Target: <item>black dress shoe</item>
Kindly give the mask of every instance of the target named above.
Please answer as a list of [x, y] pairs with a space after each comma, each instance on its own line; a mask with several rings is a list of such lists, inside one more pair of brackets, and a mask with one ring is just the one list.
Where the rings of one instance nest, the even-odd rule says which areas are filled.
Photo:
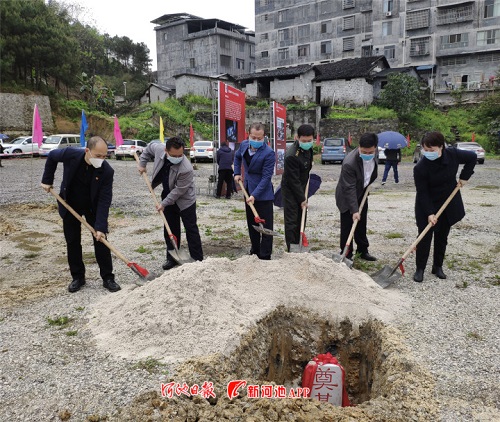
[[432, 269], [431, 273], [437, 275], [435, 276], [441, 279], [446, 279], [447, 277], [444, 273], [442, 269], [442, 267], [437, 267], [433, 266]]
[[416, 282], [421, 282], [423, 281], [424, 271], [423, 269], [418, 269], [418, 267], [413, 277], [413, 280]]
[[69, 284], [68, 289], [68, 291], [72, 293], [75, 292], [79, 291], [82, 286], [85, 285], [85, 279], [80, 279], [76, 278]]
[[360, 253], [360, 258], [367, 261], [377, 261], [377, 258], [371, 255], [367, 252], [364, 252]]
[[112, 279], [108, 279], [103, 281], [103, 287], [110, 291], [111, 292], [115, 292], [121, 290], [121, 287]]
[[162, 266], [163, 270], [169, 270], [178, 265], [177, 262], [173, 261], [174, 260], [167, 259], [165, 263]]

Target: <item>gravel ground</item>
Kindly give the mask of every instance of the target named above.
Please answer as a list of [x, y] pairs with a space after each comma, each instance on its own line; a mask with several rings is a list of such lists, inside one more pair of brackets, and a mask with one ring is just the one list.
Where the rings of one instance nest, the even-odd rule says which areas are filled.
[[[174, 368], [167, 366], [154, 367], [155, 361], [119, 358], [98, 348], [88, 325], [92, 304], [110, 293], [102, 288], [97, 267], [93, 262], [90, 236], [86, 236], [83, 243], [87, 265], [87, 286], [75, 295], [66, 291], [69, 281], [61, 223], [52, 198], [39, 188], [44, 159], [2, 159], [0, 193], [0, 315], [0, 420], [12, 421], [79, 420], [103, 420], [104, 415], [114, 418], [121, 407], [129, 405], [141, 394], [156, 390]], [[500, 194], [500, 160], [487, 160], [485, 164], [476, 166], [476, 172], [463, 191], [467, 214], [464, 220], [452, 228], [445, 265], [448, 280], [439, 280], [426, 271], [423, 284], [414, 283], [411, 279], [415, 267], [412, 255], [405, 264], [407, 273], [389, 289], [397, 289], [408, 300], [404, 312], [396, 310], [391, 324], [398, 330], [416, 360], [431, 373], [436, 383], [435, 396], [439, 406], [439, 421], [500, 421], [500, 396], [498, 381], [500, 373], [499, 274], [496, 262], [500, 253]], [[131, 260], [159, 274], [165, 255], [160, 219], [152, 212], [152, 200], [132, 161], [111, 161], [115, 171], [114, 196], [110, 220], [110, 241]], [[391, 174], [385, 186], [375, 185], [369, 200], [369, 226], [370, 252], [380, 258], [377, 263], [355, 262], [355, 268], [370, 273], [387, 264], [393, 266], [417, 235], [413, 216], [414, 194], [411, 162], [400, 166], [401, 182], [394, 185]], [[199, 164], [195, 173], [198, 190], [199, 224], [206, 256], [236, 258], [248, 253], [249, 243], [242, 215], [241, 193], [230, 200], [217, 200], [210, 195], [208, 179], [212, 169], [211, 164]], [[306, 233], [313, 251], [329, 257], [338, 252], [339, 218], [333, 195], [340, 170], [340, 165], [316, 166], [313, 171], [322, 177], [323, 183], [319, 192], [311, 198]], [[117, 281], [125, 287], [133, 287], [138, 277], [119, 261], [114, 259]], [[273, 260], [284, 254], [284, 243], [276, 239]], [[282, 212], [276, 208], [275, 229], [282, 229]], [[436, 420], [423, 417], [414, 420]]]

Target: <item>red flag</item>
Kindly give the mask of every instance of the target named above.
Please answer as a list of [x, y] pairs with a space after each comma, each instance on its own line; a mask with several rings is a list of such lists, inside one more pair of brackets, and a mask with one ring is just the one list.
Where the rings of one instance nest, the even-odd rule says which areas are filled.
[[190, 129], [189, 133], [190, 139], [190, 147], [193, 147], [194, 143], [194, 132], [191, 122], [190, 125]]
[[472, 142], [475, 142], [475, 132], [472, 132]]
[[37, 104], [35, 104], [34, 109], [33, 119], [32, 132], [32, 142], [37, 144], [39, 147], [42, 145], [43, 137], [42, 124]]
[[410, 145], [410, 136], [408, 133], [406, 138], [407, 142], [407, 147], [411, 146]]
[[114, 135], [116, 143], [116, 147], [123, 145], [123, 140], [119, 125], [117, 118], [115, 114], [114, 121]]
[[321, 143], [320, 139], [320, 135], [318, 132], [316, 139], [316, 144], [318, 147]]
[[352, 140], [350, 132], [348, 134], [348, 145], [351, 146]]

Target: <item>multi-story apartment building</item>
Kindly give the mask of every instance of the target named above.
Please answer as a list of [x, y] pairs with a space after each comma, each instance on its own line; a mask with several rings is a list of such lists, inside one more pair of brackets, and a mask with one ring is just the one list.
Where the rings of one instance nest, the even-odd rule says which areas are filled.
[[384, 55], [392, 68], [412, 66], [421, 71], [427, 71], [429, 82], [437, 90], [461, 87], [471, 90], [487, 88], [500, 67], [500, 0], [324, 0], [255, 0], [256, 22], [256, 71], [270, 70], [293, 65], [322, 63], [348, 58]]
[[238, 75], [255, 71], [255, 39], [253, 31], [246, 31], [245, 27], [217, 19], [205, 19], [185, 13], [164, 15], [150, 22], [155, 23], [157, 53], [158, 84], [166, 86], [175, 84], [174, 75], [190, 74], [202, 76], [213, 76], [224, 74]]

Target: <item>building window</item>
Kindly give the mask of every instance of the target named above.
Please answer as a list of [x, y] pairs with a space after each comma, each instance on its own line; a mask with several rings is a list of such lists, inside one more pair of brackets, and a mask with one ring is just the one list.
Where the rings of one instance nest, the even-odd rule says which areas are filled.
[[231, 45], [231, 40], [228, 38], [224, 37], [220, 37], [220, 47], [224, 49], [230, 49]]
[[384, 55], [388, 60], [390, 59], [394, 59], [395, 57], [395, 46], [393, 45], [389, 46], [385, 46], [384, 49]]
[[320, 53], [323, 55], [332, 53], [332, 46], [331, 41], [324, 41], [326, 42], [322, 42], [320, 46]]
[[347, 30], [354, 29], [355, 27], [355, 17], [354, 15], [352, 16], [348, 16], [343, 18], [343, 30]]
[[471, 4], [469, 5], [456, 7], [446, 8], [438, 8], [438, 15], [437, 24], [439, 25], [456, 23], [461, 22], [469, 21], [473, 20], [473, 5]]
[[410, 30], [429, 27], [430, 12], [429, 8], [424, 10], [422, 10], [407, 13], [406, 20], [406, 30]]
[[289, 49], [287, 48], [282, 48], [278, 49], [278, 56], [279, 60], [285, 60], [289, 58]]
[[286, 10], [282, 10], [278, 11], [278, 23], [282, 23], [287, 21], [288, 11], [288, 9], [284, 9]]
[[269, 17], [268, 14], [263, 14], [265, 15], [261, 15], [260, 19], [263, 23], [268, 21]]
[[250, 73], [254, 73], [255, 71], [255, 63], [250, 63], [249, 66], [249, 71]]
[[309, 56], [309, 52], [310, 46], [308, 45], [299, 45], [298, 48], [298, 57], [305, 57]]
[[236, 68], [242, 70], [244, 70], [245, 66], [244, 67], [245, 61], [242, 59], [238, 59], [237, 57], [236, 62]]
[[285, 28], [287, 29], [279, 30], [278, 33], [278, 41], [282, 43], [285, 43], [290, 40], [290, 32], [289, 28]]
[[260, 0], [260, 6], [263, 7], [267, 6], [271, 4], [272, 4], [272, 0]]
[[327, 1], [322, 1], [320, 4], [320, 13], [323, 14], [332, 13], [333, 11], [333, 1], [329, 0]]
[[302, 25], [298, 27], [298, 38], [301, 39], [308, 38], [310, 35], [310, 26], [308, 25]]
[[231, 56], [225, 55], [220, 55], [220, 65], [223, 67], [231, 67]]
[[362, 57], [371, 57], [373, 54], [373, 46], [363, 46], [362, 49]]
[[261, 58], [268, 58], [269, 56], [269, 52], [267, 51], [262, 51], [261, 54]]
[[500, 0], [485, 0], [484, 13], [484, 18], [487, 18], [496, 17], [500, 16]]
[[388, 36], [392, 35], [392, 21], [387, 21], [389, 22], [382, 22], [382, 36]]
[[342, 3], [342, 8], [345, 9], [354, 8], [355, 6], [355, 0], [343, 0]]
[[423, 37], [421, 38], [412, 39], [411, 41], [410, 48], [410, 57], [422, 56], [429, 55], [430, 53], [430, 37]]
[[451, 35], [441, 36], [441, 48], [446, 49], [450, 48], [467, 47], [468, 45], [468, 33], [465, 33], [461, 34], [455, 34]]
[[385, 13], [394, 11], [393, 10], [393, 0], [383, 0], [383, 12]]
[[482, 55], [478, 57], [478, 61], [479, 63], [494, 62], [500, 61], [500, 54], [496, 53], [497, 54], [492, 54]]
[[166, 33], [165, 32], [163, 37], [165, 42], [166, 41], [168, 40], [168, 34]]
[[347, 38], [343, 38], [343, 51], [349, 51], [354, 50], [354, 46], [355, 38], [353, 37], [345, 37]]
[[372, 32], [373, 28], [373, 16], [371, 10], [370, 12], [366, 12], [362, 14], [363, 26], [363, 32]]
[[[443, 58], [441, 64], [443, 66], [449, 66], [462, 65], [467, 64], [467, 58], [463, 57], [451, 57], [449, 58]], [[441, 75], [444, 76], [446, 75]]]
[[237, 41], [238, 51], [241, 52], [245, 52], [245, 43], [241, 41]]
[[323, 34], [327, 33], [331, 33], [332, 31], [332, 22], [330, 21], [323, 21], [325, 22], [321, 22], [321, 28], [320, 32]]
[[485, 31], [478, 31], [477, 34], [477, 45], [480, 46], [495, 44], [500, 44], [500, 30], [489, 30]]
[[301, 6], [303, 7], [299, 7], [297, 11], [297, 17], [300, 19], [308, 19], [309, 15], [309, 7], [307, 6]]
[[268, 41], [269, 39], [269, 34], [267, 33], [262, 33], [260, 36], [260, 41], [263, 42]]
[[255, 45], [251, 44], [249, 46], [249, 56], [251, 57], [255, 57]]
[[190, 68], [195, 68], [195, 58], [190, 58]]

